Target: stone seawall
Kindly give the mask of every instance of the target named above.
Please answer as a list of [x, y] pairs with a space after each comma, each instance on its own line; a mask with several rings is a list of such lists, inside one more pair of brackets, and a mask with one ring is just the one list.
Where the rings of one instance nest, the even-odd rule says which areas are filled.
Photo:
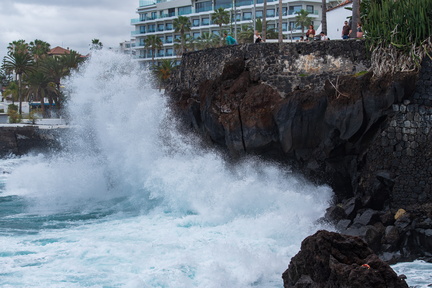
[[391, 192], [390, 196], [395, 206], [403, 207], [407, 205], [412, 204], [432, 202], [432, 166], [430, 162], [432, 152], [432, 60], [426, 58], [423, 62], [414, 93], [404, 100], [392, 105], [392, 112], [382, 129], [376, 140], [370, 148], [366, 159], [367, 167], [362, 178], [365, 184], [364, 189], [370, 190], [372, 185], [370, 180], [373, 174], [381, 176]]
[[11, 155], [23, 155], [30, 152], [44, 152], [56, 150], [61, 147], [60, 136], [67, 130], [63, 128], [41, 129], [37, 126], [30, 125], [28, 126], [19, 126], [8, 125], [0, 127], [0, 157]]

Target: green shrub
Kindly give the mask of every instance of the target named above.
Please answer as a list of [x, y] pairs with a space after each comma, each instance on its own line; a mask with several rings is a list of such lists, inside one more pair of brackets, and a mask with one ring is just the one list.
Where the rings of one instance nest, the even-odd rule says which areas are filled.
[[10, 110], [9, 112], [8, 110], [9, 122], [10, 123], [20, 123], [22, 119], [21, 115], [16, 111], [14, 110]]
[[404, 71], [410, 71], [418, 69], [423, 58], [427, 56], [432, 57], [432, 0], [405, 0], [401, 1], [387, 0], [363, 0], [361, 6], [361, 17], [367, 45], [372, 52], [372, 68], [375, 74], [394, 73]]
[[14, 110], [12, 111], [18, 111], [18, 106], [14, 104], [9, 104], [8, 107], [8, 111]]

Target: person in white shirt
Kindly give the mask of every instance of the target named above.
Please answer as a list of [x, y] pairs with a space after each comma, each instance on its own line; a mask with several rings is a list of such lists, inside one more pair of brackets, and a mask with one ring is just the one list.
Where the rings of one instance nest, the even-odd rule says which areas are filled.
[[323, 32], [321, 32], [320, 35], [320, 40], [329, 40], [329, 39], [325, 33]]
[[263, 40], [259, 32], [257, 31], [259, 30], [255, 30], [253, 38], [253, 43], [259, 43], [263, 42]]

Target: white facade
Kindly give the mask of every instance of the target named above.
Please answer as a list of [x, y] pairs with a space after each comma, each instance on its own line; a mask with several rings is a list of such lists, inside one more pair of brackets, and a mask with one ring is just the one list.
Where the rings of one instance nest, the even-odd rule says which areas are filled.
[[[163, 41], [163, 48], [156, 53], [155, 60], [168, 59], [175, 59], [176, 56], [174, 48], [175, 40], [180, 37], [180, 33], [174, 33], [173, 20], [181, 16], [185, 16], [189, 18], [191, 23], [191, 28], [190, 35], [197, 38], [204, 32], [208, 32], [219, 35], [219, 26], [211, 23], [211, 15], [215, 9], [222, 7], [231, 13], [233, 20], [231, 24], [223, 26], [223, 29], [232, 31], [232, 36], [236, 35], [235, 30], [240, 31], [242, 25], [253, 25], [254, 18], [262, 18], [263, 12], [263, 0], [174, 0], [169, 1], [161, 0], [141, 0], [137, 11], [139, 18], [130, 20], [135, 29], [132, 33], [132, 37], [136, 38], [135, 56], [138, 60], [143, 62], [151, 60], [151, 51], [147, 51], [144, 46], [146, 37], [150, 35], [157, 35]], [[301, 27], [296, 27], [295, 22], [296, 12], [302, 9], [309, 12], [309, 17], [313, 18], [313, 24], [316, 29], [321, 24], [322, 8], [322, 0], [282, 0], [283, 23], [282, 26], [283, 33], [287, 39], [297, 40], [301, 34]], [[279, 2], [267, 0], [267, 29], [278, 29], [278, 8]], [[234, 1], [236, 2], [235, 9], [232, 9]], [[234, 20], [234, 12], [236, 16]]]
[[123, 54], [131, 55], [135, 55], [136, 52], [135, 47], [135, 39], [132, 39], [132, 40], [121, 42], [119, 46], [119, 52]]
[[345, 3], [333, 8], [328, 10], [326, 15], [327, 17], [327, 36], [332, 40], [342, 39], [341, 35], [342, 33], [342, 28], [346, 20], [349, 20], [348, 17], [352, 16], [352, 11], [344, 8], [352, 8], [352, 1], [346, 1]]

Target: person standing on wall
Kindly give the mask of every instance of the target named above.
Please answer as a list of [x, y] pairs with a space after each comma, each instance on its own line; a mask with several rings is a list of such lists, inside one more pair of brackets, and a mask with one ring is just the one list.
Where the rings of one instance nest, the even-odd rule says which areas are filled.
[[309, 28], [306, 33], [306, 40], [311, 41], [313, 41], [314, 40], [315, 32], [313, 25], [310, 25]]
[[350, 25], [349, 25], [347, 20], [346, 22], [345, 20], [344, 25], [342, 29], [342, 39], [347, 39], [349, 38], [349, 34], [351, 29]]

